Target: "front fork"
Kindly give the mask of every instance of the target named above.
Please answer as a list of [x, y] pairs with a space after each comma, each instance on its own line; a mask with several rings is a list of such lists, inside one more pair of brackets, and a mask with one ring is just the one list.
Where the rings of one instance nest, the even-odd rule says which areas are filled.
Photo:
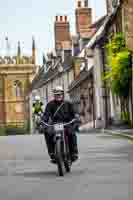
[[56, 133], [54, 137], [54, 142], [56, 145], [56, 141], [59, 140], [60, 140], [61, 144], [61, 151], [63, 158], [66, 156], [67, 152], [66, 141], [67, 143], [66, 139], [67, 140], [66, 136], [63, 130], [63, 133], [61, 132]]

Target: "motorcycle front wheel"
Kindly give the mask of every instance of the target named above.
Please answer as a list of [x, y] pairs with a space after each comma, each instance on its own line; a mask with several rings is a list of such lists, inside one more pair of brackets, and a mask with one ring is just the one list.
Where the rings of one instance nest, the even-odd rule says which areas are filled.
[[58, 171], [59, 176], [64, 176], [63, 164], [62, 151], [62, 144], [60, 139], [59, 138], [56, 142], [56, 159], [57, 163]]
[[65, 153], [64, 164], [66, 171], [67, 172], [69, 173], [71, 170], [71, 164], [72, 166], [70, 155], [69, 146], [67, 142], [66, 144], [66, 152], [63, 153]]

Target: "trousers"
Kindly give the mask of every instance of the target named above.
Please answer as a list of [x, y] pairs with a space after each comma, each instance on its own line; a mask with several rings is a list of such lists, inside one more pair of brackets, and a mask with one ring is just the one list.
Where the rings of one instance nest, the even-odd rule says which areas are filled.
[[[71, 155], [74, 154], [78, 154], [78, 149], [77, 140], [77, 136], [75, 132], [72, 132], [68, 134], [68, 140], [70, 153]], [[47, 148], [49, 156], [50, 155], [55, 153], [55, 147], [54, 136], [52, 134], [48, 134], [48, 132], [45, 132], [44, 136], [45, 138]]]

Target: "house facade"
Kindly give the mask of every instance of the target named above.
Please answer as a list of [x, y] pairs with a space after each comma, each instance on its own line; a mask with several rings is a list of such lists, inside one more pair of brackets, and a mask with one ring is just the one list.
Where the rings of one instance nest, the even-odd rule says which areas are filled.
[[32, 88], [33, 100], [35, 95], [39, 95], [40, 96], [45, 108], [45, 106], [53, 97], [53, 92], [52, 94], [53, 88], [57, 85], [61, 85], [64, 87], [65, 95], [65, 99], [69, 99], [68, 88], [68, 86], [74, 78], [74, 73], [72, 63], [69, 63], [67, 67], [65, 69], [63, 63], [63, 65], [60, 58], [55, 65], [51, 66], [51, 67], [48, 72], [45, 72], [42, 67], [41, 72], [42, 77], [38, 76], [38, 79], [35, 80], [35, 83], [33, 79], [32, 86]]
[[[106, 82], [102, 79], [106, 71], [107, 57], [105, 46], [113, 35], [118, 32], [122, 32], [125, 33], [126, 41], [128, 47], [132, 52], [132, 29], [131, 25], [132, 21], [132, 10], [131, 1], [115, 1], [107, 0], [107, 16], [104, 16], [92, 25], [92, 11], [88, 5], [88, 1], [77, 1], [77, 4], [75, 12], [76, 24], [76, 29], [77, 35], [72, 37], [70, 34], [70, 28], [67, 16], [56, 16], [54, 25], [55, 29], [55, 52], [46, 62], [32, 83], [33, 88], [31, 92], [40, 94], [45, 105], [53, 97], [51, 92], [54, 85], [61, 84], [64, 86], [65, 94], [66, 99], [70, 99], [74, 104], [76, 110], [81, 116], [82, 123], [85, 124], [92, 121], [92, 126], [96, 128], [104, 128], [108, 126], [112, 123], [118, 123], [120, 120], [120, 116], [121, 110], [120, 103], [107, 86]], [[130, 107], [130, 111], [132, 111], [132, 100], [131, 98], [129, 103]], [[131, 113], [129, 117], [133, 118]]]
[[[131, 0], [120, 0], [115, 1], [107, 0], [107, 6], [108, 14], [109, 16], [111, 12], [115, 12], [114, 16], [111, 21], [109, 27], [107, 27], [107, 31], [108, 31], [107, 37], [110, 38], [111, 31], [114, 36], [117, 33], [123, 33], [124, 37], [125, 35], [126, 46], [131, 54], [132, 54], [133, 50], [133, 25], [132, 27], [133, 19], [133, 1]], [[130, 118], [131, 123], [133, 124], [133, 86], [133, 79], [132, 81], [132, 90], [129, 96], [129, 102], [128, 102]], [[117, 108], [115, 107], [119, 107], [119, 111], [116, 113], [118, 113], [117, 117], [120, 116], [121, 109], [120, 106], [121, 106], [119, 102], [113, 97], [114, 110]], [[131, 66], [133, 62], [133, 61], [131, 61]], [[115, 11], [116, 9], [116, 13]], [[118, 105], [119, 103], [119, 106]]]
[[[105, 75], [107, 62], [107, 56], [105, 47], [110, 38], [113, 35], [118, 32], [123, 32], [125, 35], [126, 43], [129, 50], [132, 51], [132, 29], [131, 25], [132, 15], [132, 6], [130, 1], [115, 1], [107, 0], [107, 16], [103, 17], [103, 20], [99, 27], [96, 30], [96, 32], [87, 44], [82, 50], [79, 56], [86, 61], [88, 57], [86, 52], [92, 51], [93, 59], [93, 70], [90, 70], [90, 72], [93, 72], [93, 85], [93, 103], [91, 103], [92, 109], [94, 105], [93, 114], [94, 127], [97, 128], [103, 127], [104, 128], [112, 124], [121, 124], [121, 108], [120, 101], [113, 95], [111, 91], [107, 86], [106, 82], [102, 80], [104, 75]], [[133, 119], [132, 114], [133, 113], [132, 108], [132, 97], [129, 101], [130, 112], [130, 116], [131, 120]], [[87, 107], [84, 99], [83, 104], [86, 111], [87, 111]], [[77, 86], [76, 83], [73, 88], [74, 94]], [[88, 69], [90, 69], [90, 63], [88, 65]], [[81, 60], [80, 66], [83, 64]], [[79, 75], [79, 83], [81, 78]], [[78, 84], [78, 80], [75, 80], [75, 84], [77, 81]], [[87, 89], [87, 82], [85, 86]], [[89, 81], [90, 77], [86, 80]], [[89, 84], [91, 86], [91, 80]], [[86, 116], [90, 116], [87, 113]], [[82, 99], [83, 94], [80, 98]], [[74, 83], [71, 85], [74, 86]], [[72, 90], [72, 87], [69, 89]], [[81, 109], [83, 106], [80, 106]], [[86, 118], [85, 116], [84, 114], [84, 118]], [[129, 43], [130, 40], [130, 45]], [[80, 102], [81, 104], [81, 99]], [[81, 114], [82, 116], [82, 111]]]
[[[125, 35], [126, 42], [128, 49], [132, 51], [132, 46], [131, 48], [132, 42], [131, 37], [132, 33], [131, 29], [129, 25], [130, 18], [131, 17], [127, 18], [128, 14], [126, 13], [126, 9], [130, 10], [130, 5], [131, 7], [130, 1], [107, 1], [107, 12], [108, 10], [107, 16], [103, 24], [94, 36], [90, 42], [89, 44], [88, 42], [87, 48], [91, 48], [93, 49], [94, 57], [94, 77], [95, 99], [96, 123], [96, 127], [100, 127], [99, 126], [104, 128], [112, 124], [119, 125], [122, 123], [121, 118], [121, 105], [119, 100], [113, 95], [106, 82], [102, 80], [104, 75], [105, 75], [107, 63], [107, 53], [105, 47], [111, 37], [117, 33], [124, 33]], [[130, 118], [131, 122], [133, 120], [132, 113], [133, 113], [132, 106], [132, 95], [130, 95], [129, 103], [130, 113]], [[128, 39], [128, 34], [129, 36], [128, 30], [130, 30], [130, 36]], [[129, 48], [128, 41], [129, 40], [131, 40], [130, 43], [130, 47]]]
[[[78, 0], [76, 6], [75, 14], [76, 24], [76, 30], [77, 34], [75, 36], [71, 36], [70, 31], [70, 27], [67, 16], [56, 16], [55, 19], [54, 26], [55, 44], [55, 48], [54, 52], [50, 58], [46, 60], [43, 67], [33, 81], [31, 86], [32, 90], [32, 96], [36, 95], [34, 94], [39, 94], [42, 98], [44, 105], [46, 105], [48, 101], [52, 99], [52, 88], [58, 84], [62, 84], [64, 88], [65, 94], [65, 98], [71, 100], [75, 105], [75, 101], [73, 101], [73, 98], [68, 91], [71, 84], [76, 78], [80, 72], [80, 68], [78, 64], [78, 61], [77, 56], [81, 50], [90, 39], [96, 30], [93, 28], [90, 29], [90, 25], [92, 24], [92, 10], [88, 5], [88, 1], [84, 0]], [[77, 93], [80, 94], [81, 90]], [[32, 99], [34, 99], [33, 96]]]
[[97, 105], [96, 101], [97, 97], [97, 95], [95, 99], [95, 93], [97, 93], [97, 85], [96, 85], [98, 81], [95, 76], [97, 72], [93, 71], [95, 70], [95, 66], [94, 58], [95, 60], [93, 48], [91, 48], [91, 43], [92, 45], [93, 40], [95, 40], [95, 36], [97, 32], [102, 25], [106, 17], [107, 16], [104, 16], [101, 18], [93, 24], [90, 25], [89, 28], [92, 32], [91, 36], [88, 41], [88, 42], [83, 48], [75, 59], [75, 65], [76, 65], [75, 69], [77, 69], [75, 75], [75, 79], [69, 87], [69, 90], [71, 98], [72, 98], [78, 112], [80, 113], [82, 124], [86, 124], [89, 123], [91, 127], [95, 128], [96, 126], [96, 115], [97, 111], [96, 107]]

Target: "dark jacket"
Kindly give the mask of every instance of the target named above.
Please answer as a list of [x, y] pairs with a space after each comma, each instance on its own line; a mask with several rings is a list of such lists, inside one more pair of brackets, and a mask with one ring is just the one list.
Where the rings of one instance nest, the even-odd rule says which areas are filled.
[[49, 119], [53, 121], [51, 122], [63, 122], [65, 123], [70, 121], [75, 117], [75, 113], [73, 107], [71, 103], [67, 101], [64, 101], [64, 103], [57, 113], [56, 113], [55, 117], [54, 115], [56, 111], [61, 104], [63, 102], [58, 102], [54, 100], [52, 101], [50, 101], [47, 105], [44, 113], [42, 118], [43, 118], [44, 121], [48, 123]]

